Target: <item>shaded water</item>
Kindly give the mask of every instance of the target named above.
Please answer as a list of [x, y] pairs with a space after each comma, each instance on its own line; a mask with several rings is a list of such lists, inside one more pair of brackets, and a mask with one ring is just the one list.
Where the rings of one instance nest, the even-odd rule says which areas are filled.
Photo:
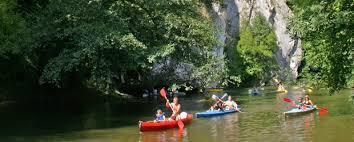
[[[271, 142], [278, 141], [317, 141], [326, 142], [337, 141], [339, 142], [354, 141], [354, 103], [347, 100], [354, 90], [346, 90], [342, 91], [341, 95], [329, 96], [312, 95], [312, 100], [318, 105], [329, 109], [329, 113], [321, 115], [317, 112], [295, 117], [285, 118], [283, 114], [285, 110], [289, 109], [289, 105], [283, 102], [281, 98], [288, 97], [293, 99], [304, 94], [301, 90], [292, 89], [287, 93], [271, 93], [270, 91], [262, 96], [248, 96], [245, 91], [239, 91], [231, 90], [229, 94], [237, 97], [244, 113], [229, 114], [221, 117], [203, 118], [194, 119], [192, 123], [185, 128], [183, 134], [179, 133], [178, 129], [174, 129], [156, 132], [139, 132], [137, 124], [137, 120], [147, 120], [152, 118], [154, 111], [158, 108], [164, 108], [159, 101], [153, 101], [149, 104], [137, 105], [120, 105], [106, 104], [94, 106], [87, 106], [79, 110], [65, 111], [30, 111], [32, 110], [20, 111], [6, 110], [0, 111], [0, 141], [26, 141], [59, 142], [69, 141], [80, 142], [99, 142], [103, 141], [107, 142], [132, 141], [156, 142], [161, 141], [193, 141], [197, 142], [218, 141], [267, 141]], [[181, 102], [185, 111], [192, 113], [205, 110], [209, 108], [209, 103], [201, 102], [202, 96], [196, 97], [182, 98]]]

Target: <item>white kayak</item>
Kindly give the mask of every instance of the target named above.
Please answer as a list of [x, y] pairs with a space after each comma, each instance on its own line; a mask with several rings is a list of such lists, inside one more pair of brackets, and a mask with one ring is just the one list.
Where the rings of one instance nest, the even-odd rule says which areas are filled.
[[202, 112], [200, 112], [196, 113], [196, 116], [199, 117], [207, 117], [218, 116], [227, 114], [232, 113], [238, 112], [237, 110], [233, 109], [228, 110], [224, 109], [225, 110], [210, 110]]
[[318, 110], [317, 109], [316, 105], [312, 106], [311, 106], [304, 109], [294, 108], [288, 111], [284, 112], [285, 117], [286, 116], [299, 115], [310, 113], [316, 111], [314, 110]]

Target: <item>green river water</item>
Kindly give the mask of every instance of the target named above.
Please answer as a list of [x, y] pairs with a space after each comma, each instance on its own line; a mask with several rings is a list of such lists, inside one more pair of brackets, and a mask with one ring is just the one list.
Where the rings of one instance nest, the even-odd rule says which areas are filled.
[[[138, 125], [138, 121], [152, 119], [156, 108], [162, 108], [166, 110], [160, 102], [152, 99], [150, 103], [145, 103], [140, 105], [124, 104], [115, 105], [110, 103], [88, 106], [79, 109], [65, 110], [60, 110], [48, 108], [22, 109], [10, 109], [0, 110], [0, 142], [26, 141], [43, 142], [140, 142], [167, 142], [180, 141], [203, 142], [228, 142], [247, 141], [251, 142], [256, 141], [276, 142], [281, 141], [305, 142], [309, 141], [322, 142], [354, 142], [354, 105], [349, 96], [353, 94], [353, 90], [343, 90], [340, 95], [324, 96], [319, 94], [311, 95], [311, 99], [319, 106], [325, 107], [329, 109], [329, 113], [321, 115], [317, 112], [295, 117], [285, 118], [283, 112], [289, 109], [289, 105], [283, 102], [283, 97], [288, 97], [293, 99], [305, 94], [300, 90], [292, 88], [288, 93], [277, 93], [267, 89], [262, 96], [249, 96], [246, 90], [229, 90], [228, 94], [236, 97], [244, 113], [235, 113], [219, 117], [205, 118], [195, 118], [190, 125], [187, 125], [182, 134], [176, 129], [153, 132], [139, 132]], [[209, 104], [203, 101], [203, 96], [194, 95], [193, 97], [180, 98], [183, 110], [189, 113], [194, 113], [199, 111], [203, 111], [209, 108]]]

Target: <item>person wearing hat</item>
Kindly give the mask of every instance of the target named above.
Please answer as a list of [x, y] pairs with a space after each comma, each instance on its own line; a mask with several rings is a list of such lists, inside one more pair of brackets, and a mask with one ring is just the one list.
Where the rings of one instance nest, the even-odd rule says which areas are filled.
[[314, 104], [309, 97], [309, 95], [305, 95], [305, 100], [303, 102], [304, 105], [309, 106], [313, 106]]

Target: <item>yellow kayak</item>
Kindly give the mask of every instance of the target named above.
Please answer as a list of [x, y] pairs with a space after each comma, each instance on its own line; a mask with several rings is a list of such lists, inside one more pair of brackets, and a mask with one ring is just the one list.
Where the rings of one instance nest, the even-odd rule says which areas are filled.
[[289, 92], [286, 90], [277, 90], [277, 92], [282, 93], [284, 92], [285, 93]]
[[212, 92], [217, 93], [223, 92], [223, 89], [219, 88], [214, 88], [216, 89], [207, 89], [208, 92]]

